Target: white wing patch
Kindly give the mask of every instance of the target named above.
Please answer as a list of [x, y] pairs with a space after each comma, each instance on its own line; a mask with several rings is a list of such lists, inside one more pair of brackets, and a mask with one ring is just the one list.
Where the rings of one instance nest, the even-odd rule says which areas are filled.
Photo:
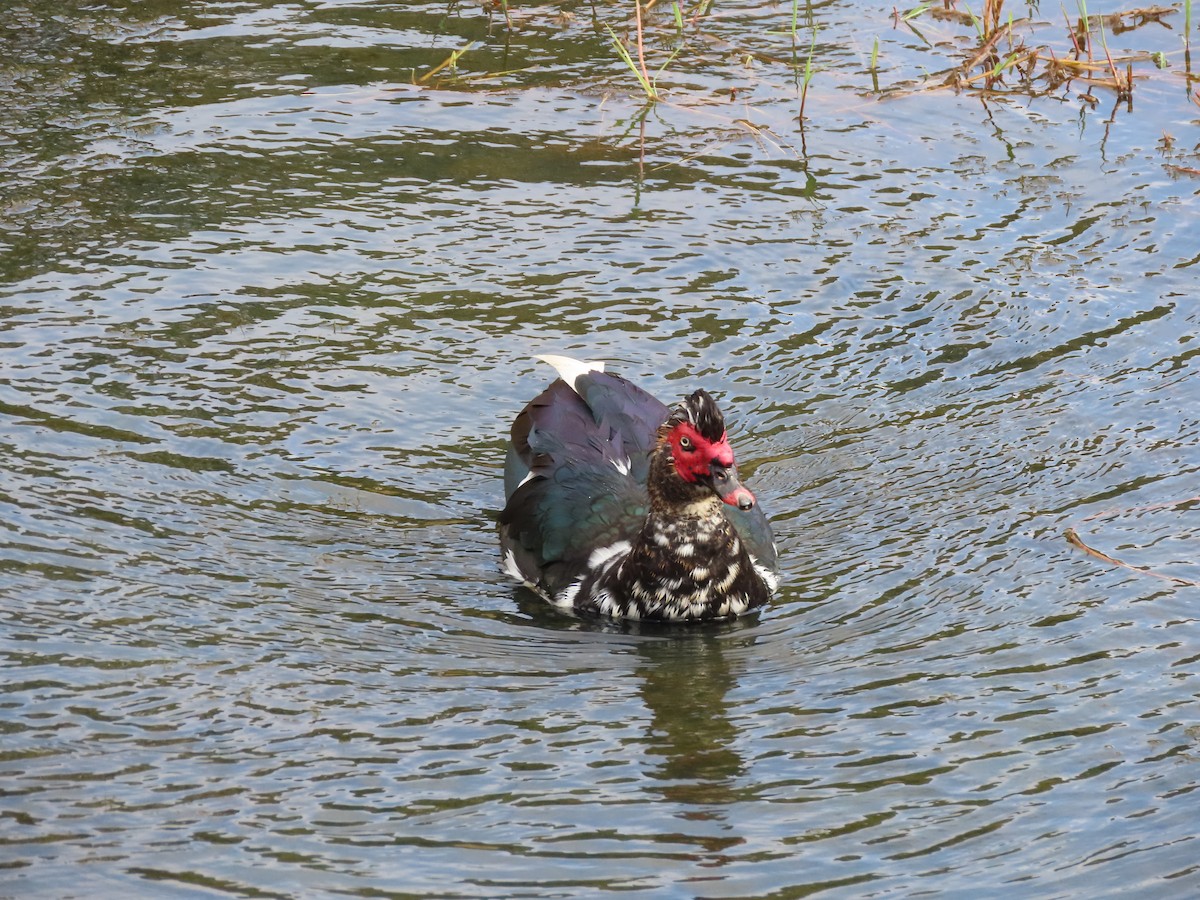
[[751, 561], [755, 570], [766, 584], [771, 594], [773, 594], [777, 591], [779, 580], [777, 575], [773, 571], [759, 563], [757, 559], [751, 556]]
[[577, 379], [588, 372], [595, 371], [603, 372], [605, 363], [601, 362], [578, 360], [565, 356], [551, 355], [542, 355], [537, 358], [549, 364], [555, 368], [561, 378], [577, 392], [576, 383]]
[[505, 552], [503, 563], [503, 570], [509, 577], [519, 582], [525, 582], [526, 580], [524, 575], [519, 568], [516, 561], [515, 555], [511, 549]]
[[587, 565], [589, 569], [595, 569], [603, 565], [619, 555], [629, 552], [632, 544], [628, 541], [620, 541], [608, 546], [595, 549], [589, 556]]
[[582, 585], [582, 580], [577, 580], [571, 584], [555, 597], [551, 598], [553, 604], [558, 607], [565, 610], [572, 610], [575, 598]]
[[627, 476], [631, 474], [631, 461], [628, 457], [623, 459], [615, 459], [611, 460], [611, 463], [620, 474]]
[[523, 572], [520, 569], [513, 551], [508, 549], [504, 555], [502, 566], [504, 572], [515, 581], [518, 582], [543, 598], [552, 600], [544, 589]]

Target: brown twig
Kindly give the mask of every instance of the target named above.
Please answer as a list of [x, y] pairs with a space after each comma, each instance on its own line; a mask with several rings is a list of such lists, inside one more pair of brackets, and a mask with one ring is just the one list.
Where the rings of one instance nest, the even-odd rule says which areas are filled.
[[1005, 34], [1005, 29], [998, 29], [990, 35], [984, 43], [978, 48], [974, 54], [963, 66], [964, 72], [968, 72], [986, 59], [989, 55], [993, 53], [995, 46]]
[[1132, 87], [1131, 80], [1122, 91], [1121, 79], [1109, 50], [1106, 40], [1102, 40], [1102, 44], [1108, 68], [1112, 76], [1112, 80], [1116, 87], [1118, 101], [1124, 99], [1131, 97]]
[[642, 74], [647, 84], [651, 83], [644, 55], [644, 48], [643, 25], [641, 0], [635, 0], [636, 20], [638, 59]]
[[[968, 85], [981, 79], [994, 79], [997, 75], [996, 69], [989, 69], [989, 70], [964, 78], [961, 83]], [[1008, 61], [1007, 66], [1016, 67], [1032, 59], [1036, 61], [1040, 58], [1039, 51], [1035, 49], [1018, 58]]]
[[[1083, 55], [1084, 50], [1080, 43], [1076, 26], [1071, 25], [1064, 6], [1063, 11], [1064, 20], [1066, 24], [1068, 34], [1073, 44], [1077, 61]], [[1087, 40], [1086, 34], [1084, 39]]]
[[1068, 527], [1064, 533], [1064, 537], [1068, 542], [1094, 557], [1118, 567], [1179, 585], [1200, 587], [1200, 582], [1176, 576], [1166, 575], [1147, 568], [1126, 563], [1088, 545], [1080, 538], [1074, 528]]

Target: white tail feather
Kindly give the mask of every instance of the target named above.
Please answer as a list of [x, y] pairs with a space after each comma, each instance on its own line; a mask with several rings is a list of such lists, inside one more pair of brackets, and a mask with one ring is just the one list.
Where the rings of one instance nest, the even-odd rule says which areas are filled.
[[580, 376], [593, 371], [604, 372], [604, 363], [584, 360], [578, 360], [568, 357], [556, 355], [542, 355], [537, 358], [549, 364], [556, 369], [560, 377], [578, 393], [576, 386], [576, 381]]

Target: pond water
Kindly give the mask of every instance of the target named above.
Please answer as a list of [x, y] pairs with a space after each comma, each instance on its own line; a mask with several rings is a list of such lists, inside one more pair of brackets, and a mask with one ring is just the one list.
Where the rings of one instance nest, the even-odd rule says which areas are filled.
[[[790, 33], [792, 5], [717, 1], [676, 46], [670, 9], [650, 10], [646, 53], [663, 98], [648, 108], [603, 25], [630, 37], [629, 4], [476, 4], [436, 2], [23, 2], [0, 7], [0, 700], [0, 896], [575, 897], [1195, 896], [1200, 890], [1200, 564], [1200, 416], [1196, 385], [1200, 356], [1200, 112], [1181, 39], [1183, 13], [1093, 35], [1134, 67], [1133, 103], [1086, 83], [937, 87], [979, 40], [970, 25], [924, 13], [906, 24], [887, 2], [829, 2], [798, 6], [798, 40]], [[670, 631], [607, 627], [558, 615], [502, 579], [494, 534], [508, 424], [551, 375], [539, 352], [600, 359], [669, 401], [704, 385], [722, 402], [745, 475], [775, 522], [786, 583], [767, 611], [735, 625]], [[1063, 9], [1017, 6], [1021, 39], [1070, 55]], [[1123, 9], [1092, 0], [1095, 17]]]

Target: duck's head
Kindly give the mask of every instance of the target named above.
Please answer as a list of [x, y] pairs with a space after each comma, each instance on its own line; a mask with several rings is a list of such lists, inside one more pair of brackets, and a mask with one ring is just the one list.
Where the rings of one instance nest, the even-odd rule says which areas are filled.
[[684, 484], [707, 488], [725, 503], [747, 511], [755, 505], [755, 496], [740, 483], [737, 474], [735, 457], [727, 436], [723, 415], [711, 395], [702, 389], [696, 391], [677, 405], [660, 430], [660, 447], [669, 448], [675, 474]]

